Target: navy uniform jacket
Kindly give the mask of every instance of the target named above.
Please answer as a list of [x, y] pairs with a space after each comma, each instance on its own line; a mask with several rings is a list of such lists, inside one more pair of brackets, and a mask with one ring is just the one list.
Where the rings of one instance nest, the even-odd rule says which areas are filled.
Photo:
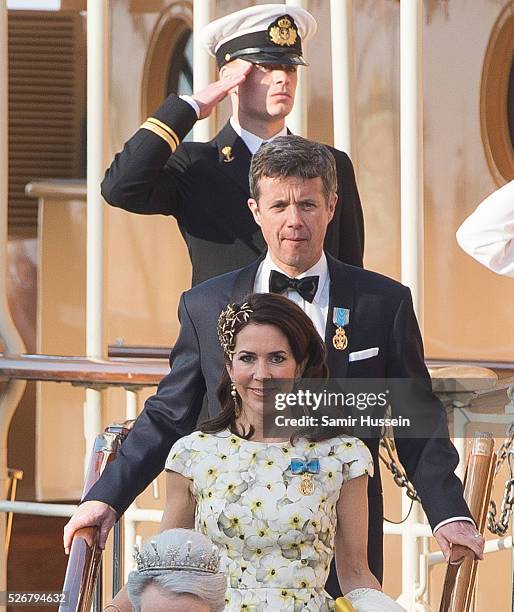
[[[170, 147], [161, 137], [146, 129], [139, 129], [115, 157], [102, 183], [102, 194], [105, 200], [112, 205], [134, 213], [174, 215], [187, 245], [193, 268], [192, 285], [212, 277], [247, 265], [257, 259], [266, 249], [262, 235], [246, 203], [250, 196], [248, 178], [251, 153], [228, 122], [218, 135], [208, 143], [183, 142], [170, 157]], [[325, 242], [326, 251], [343, 262], [362, 267], [364, 244], [363, 216], [352, 164], [345, 153], [329, 147], [336, 159], [339, 197], [334, 217], [329, 225]], [[196, 112], [188, 103], [171, 94], [154, 114], [155, 119], [172, 128], [178, 140], [182, 140], [197, 120]], [[224, 147], [231, 147], [229, 155], [223, 153]]]
[[[149, 398], [132, 431], [122, 446], [118, 458], [107, 466], [101, 478], [84, 499], [104, 501], [122, 514], [136, 496], [161, 472], [172, 444], [180, 437], [192, 432], [202, 408], [203, 398], [207, 395], [209, 416], [216, 416], [220, 410], [216, 395], [224, 363], [217, 335], [217, 318], [228, 302], [241, 301], [252, 291], [259, 261], [246, 267], [209, 280], [184, 293], [179, 308], [181, 326], [179, 336], [170, 356], [171, 371], [161, 382], [155, 395]], [[330, 278], [329, 314], [326, 327], [326, 341], [331, 378], [394, 378], [421, 379], [431, 384], [424, 360], [422, 341], [413, 308], [409, 289], [397, 282], [376, 273], [348, 266], [327, 255]], [[458, 454], [449, 439], [445, 411], [436, 399], [426, 406], [432, 412], [431, 421], [439, 424], [439, 435], [430, 439], [397, 438], [396, 443], [400, 459], [419, 495], [431, 526], [454, 516], [470, 516], [463, 494], [461, 481], [453, 474], [458, 462]], [[369, 483], [369, 546], [368, 553], [370, 568], [380, 580], [382, 575], [382, 493], [378, 457], [378, 437], [367, 441], [375, 462], [376, 473]], [[349, 345], [345, 351], [335, 350], [331, 340], [336, 329], [330, 314], [336, 306], [350, 309], [350, 323], [345, 327]], [[378, 346], [378, 354], [368, 359], [349, 362], [349, 353], [363, 350]]]

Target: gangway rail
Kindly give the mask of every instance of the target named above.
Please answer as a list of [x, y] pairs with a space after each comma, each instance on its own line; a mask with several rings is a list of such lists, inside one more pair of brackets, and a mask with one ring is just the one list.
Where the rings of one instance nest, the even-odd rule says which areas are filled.
[[0, 354], [0, 380], [15, 379], [31, 381], [65, 382], [90, 386], [95, 385], [115, 385], [125, 387], [144, 387], [157, 385], [160, 381], [169, 371], [169, 363], [153, 359], [149, 360], [121, 359], [94, 359], [83, 357], [74, 357], [33, 354]]
[[[87, 389], [95, 389], [99, 390], [110, 387], [124, 389], [127, 396], [127, 413], [131, 420], [137, 417], [137, 396], [141, 389], [157, 386], [162, 378], [169, 373], [169, 364], [167, 360], [146, 359], [100, 359], [81, 356], [61, 356], [37, 354], [18, 354], [0, 353], [0, 383], [15, 380], [64, 383], [83, 386]], [[69, 504], [47, 504], [10, 501], [0, 499], [0, 512], [39, 515], [69, 516], [76, 506]], [[124, 518], [126, 528], [132, 532], [134, 524], [143, 520], [159, 521], [161, 512], [138, 508], [134, 502]], [[85, 560], [98, 562], [98, 554], [90, 555], [90, 551], [83, 549]], [[0, 566], [5, 565], [6, 559], [5, 553], [1, 553]], [[91, 600], [80, 596], [82, 605], [89, 604]], [[90, 579], [88, 585], [92, 584], [94, 575], [89, 573]], [[118, 553], [118, 567], [123, 567]], [[0, 421], [0, 428], [4, 425]]]

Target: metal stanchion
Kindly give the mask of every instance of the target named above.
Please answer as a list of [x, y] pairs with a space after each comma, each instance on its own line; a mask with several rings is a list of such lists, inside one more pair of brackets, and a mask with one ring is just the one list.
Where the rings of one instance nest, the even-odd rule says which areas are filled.
[[122, 586], [123, 572], [123, 516], [115, 524], [113, 532], [113, 567], [112, 590], [112, 597], [114, 598], [120, 590]]
[[[511, 606], [512, 612], [514, 612], [514, 520], [511, 515], [511, 532], [513, 544], [512, 551], [512, 595]], [[514, 451], [510, 450], [508, 455], [509, 463], [510, 474], [510, 478], [514, 478]]]
[[[11, 501], [15, 501], [18, 481], [23, 478], [23, 470], [15, 469], [8, 469], [9, 488], [10, 488], [9, 492], [5, 497]], [[13, 521], [13, 513], [9, 512], [7, 515], [6, 529], [5, 546], [5, 552], [6, 556], [8, 555], [11, 537]]]
[[103, 565], [102, 560], [100, 560], [98, 570], [98, 579], [96, 580], [94, 596], [93, 605], [93, 612], [101, 612], [103, 605], [103, 581], [102, 577], [103, 571]]

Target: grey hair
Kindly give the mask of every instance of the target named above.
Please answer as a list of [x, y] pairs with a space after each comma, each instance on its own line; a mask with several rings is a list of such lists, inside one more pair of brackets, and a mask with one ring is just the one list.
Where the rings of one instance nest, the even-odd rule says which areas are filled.
[[[225, 606], [225, 594], [227, 586], [227, 577], [220, 572], [210, 573], [198, 570], [181, 570], [150, 573], [133, 571], [129, 574], [127, 584], [127, 593], [134, 610], [140, 612], [141, 608], [141, 599], [144, 589], [152, 583], [165, 592], [193, 595], [206, 602], [210, 607], [210, 612], [222, 612]], [[172, 547], [178, 548], [181, 557], [186, 555], [189, 540], [191, 543], [191, 558], [193, 562], [203, 553], [208, 556], [212, 553], [213, 545], [210, 539], [201, 533], [186, 529], [177, 528], [164, 531], [151, 539], [155, 546], [161, 558], [165, 558], [167, 551]], [[142, 546], [141, 553], [154, 554], [154, 549], [149, 540]]]
[[333, 155], [325, 145], [305, 139], [299, 136], [288, 135], [278, 137], [260, 147], [253, 157], [250, 166], [249, 177], [250, 191], [252, 198], [258, 201], [259, 197], [259, 182], [261, 178], [281, 178], [294, 177], [304, 179], [322, 178], [324, 194], [327, 200], [337, 191], [337, 176], [335, 159]]

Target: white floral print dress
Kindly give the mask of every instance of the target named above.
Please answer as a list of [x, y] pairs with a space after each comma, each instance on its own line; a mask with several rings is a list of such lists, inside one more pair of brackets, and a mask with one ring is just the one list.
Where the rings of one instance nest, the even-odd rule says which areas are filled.
[[[196, 499], [195, 528], [209, 537], [218, 546], [221, 556], [221, 569], [228, 577], [226, 612], [263, 612], [268, 610], [286, 612], [323, 612], [334, 609], [334, 602], [324, 589], [334, 551], [334, 540], [337, 522], [336, 507], [342, 483], [364, 474], [373, 475], [373, 460], [365, 444], [356, 437], [343, 436], [313, 443], [301, 438], [293, 447], [290, 442], [270, 443], [247, 441], [225, 430], [216, 434], [196, 432], [177, 441], [172, 448], [166, 463], [166, 469], [179, 473], [192, 480], [193, 493]], [[306, 460], [319, 458], [320, 472], [312, 476], [314, 489], [311, 495], [301, 494], [301, 476], [293, 476], [290, 467], [291, 458]]]

